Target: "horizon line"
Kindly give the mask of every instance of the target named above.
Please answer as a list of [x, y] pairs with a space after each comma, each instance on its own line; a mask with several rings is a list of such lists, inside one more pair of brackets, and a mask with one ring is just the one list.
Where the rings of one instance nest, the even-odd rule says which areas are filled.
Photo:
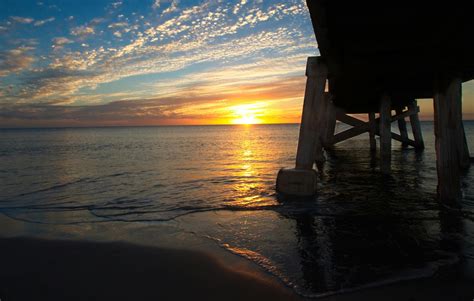
[[[120, 128], [143, 127], [185, 127], [208, 126], [254, 126], [277, 125], [298, 125], [301, 123], [266, 123], [244, 124], [230, 124], [232, 123], [224, 124], [225, 123], [219, 124], [173, 124], [151, 125], [86, 125], [82, 126], [78, 125], [70, 126], [37, 126], [39, 127], [31, 126], [18, 126], [4, 127], [0, 127], [0, 130], [25, 129], [75, 129], [98, 128]], [[434, 120], [420, 120], [420, 122], [434, 122]], [[466, 121], [470, 122], [474, 121], [474, 119], [464, 119], [463, 122]], [[411, 121], [407, 120], [408, 124]], [[341, 122], [340, 120], [336, 122]]]

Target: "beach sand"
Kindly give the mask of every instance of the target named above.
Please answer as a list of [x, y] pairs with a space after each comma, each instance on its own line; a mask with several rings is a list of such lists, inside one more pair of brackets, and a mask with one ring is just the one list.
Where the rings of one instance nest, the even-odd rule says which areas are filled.
[[203, 253], [184, 250], [178, 250], [134, 245], [120, 242], [105, 243], [51, 240], [24, 238], [0, 238], [0, 297], [1, 301], [26, 300], [297, 300], [298, 298], [292, 291], [276, 281], [255, 271], [233, 270], [226, 267], [217, 259]]
[[[144, 246], [118, 242], [93, 242], [28, 238], [0, 238], [0, 297], [2, 301], [23, 300], [300, 300], [304, 299], [275, 279], [257, 270], [245, 265], [238, 269], [226, 267], [221, 260], [201, 252]], [[329, 296], [321, 299], [335, 301], [352, 300], [474, 300], [474, 283], [464, 277], [458, 277], [456, 270], [450, 270], [430, 278], [407, 281], [365, 289], [350, 293]]]

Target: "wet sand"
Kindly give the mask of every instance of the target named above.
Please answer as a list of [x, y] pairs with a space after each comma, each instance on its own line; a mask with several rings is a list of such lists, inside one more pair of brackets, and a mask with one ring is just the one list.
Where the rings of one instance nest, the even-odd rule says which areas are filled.
[[1, 301], [26, 300], [239, 300], [297, 300], [298, 298], [291, 290], [269, 277], [264, 277], [254, 271], [235, 271], [226, 267], [215, 258], [199, 252], [142, 246], [123, 243], [106, 243], [48, 240], [24, 238], [0, 238], [0, 297]]

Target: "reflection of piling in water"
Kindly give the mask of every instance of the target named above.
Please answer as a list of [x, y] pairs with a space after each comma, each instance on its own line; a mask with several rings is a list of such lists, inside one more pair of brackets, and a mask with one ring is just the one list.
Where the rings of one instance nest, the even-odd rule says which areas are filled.
[[[313, 168], [314, 161], [319, 169], [324, 163], [324, 148], [329, 149], [335, 144], [364, 133], [369, 133], [370, 149], [376, 150], [376, 135], [380, 136], [380, 171], [384, 174], [390, 174], [392, 140], [400, 141], [403, 147], [411, 146], [420, 151], [424, 146], [416, 99], [423, 98], [434, 98], [434, 107], [438, 184], [438, 195], [443, 202], [455, 205], [460, 197], [460, 170], [469, 167], [470, 161], [462, 120], [461, 93], [462, 82], [474, 79], [474, 43], [465, 29], [474, 27], [473, 20], [469, 14], [473, 7], [472, 1], [458, 1], [447, 6], [426, 1], [420, 1], [412, 5], [410, 10], [398, 2], [376, 5], [367, 3], [320, 0], [307, 2], [318, 43], [321, 56], [308, 58], [306, 73], [307, 80], [296, 160], [295, 169], [281, 169], [278, 175], [277, 191], [290, 195], [313, 195], [316, 191], [316, 174]], [[334, 134], [336, 120], [352, 126], [349, 130]], [[409, 138], [405, 118], [409, 118], [414, 139]], [[348, 114], [368, 114], [368, 121], [356, 118]], [[400, 134], [391, 131], [391, 123], [397, 121]]]

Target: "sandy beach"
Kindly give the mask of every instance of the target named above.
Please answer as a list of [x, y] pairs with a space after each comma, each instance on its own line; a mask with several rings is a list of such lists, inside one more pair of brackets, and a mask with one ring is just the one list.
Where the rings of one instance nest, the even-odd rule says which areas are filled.
[[290, 290], [270, 278], [252, 271], [238, 270], [230, 270], [215, 258], [199, 252], [140, 246], [124, 243], [106, 243], [48, 240], [25, 238], [0, 239], [0, 300], [149, 300], [298, 300], [297, 296]]
[[[238, 270], [228, 269], [220, 259], [201, 252], [134, 245], [120, 242], [106, 243], [40, 239], [32, 238], [1, 238], [0, 243], [0, 300], [191, 300], [305, 300], [280, 282], [256, 269], [243, 268]], [[431, 278], [406, 281], [383, 286], [364, 289], [350, 293], [328, 296], [320, 300], [346, 300], [471, 300], [474, 295], [474, 287], [471, 281], [458, 277], [455, 270], [449, 270]]]

